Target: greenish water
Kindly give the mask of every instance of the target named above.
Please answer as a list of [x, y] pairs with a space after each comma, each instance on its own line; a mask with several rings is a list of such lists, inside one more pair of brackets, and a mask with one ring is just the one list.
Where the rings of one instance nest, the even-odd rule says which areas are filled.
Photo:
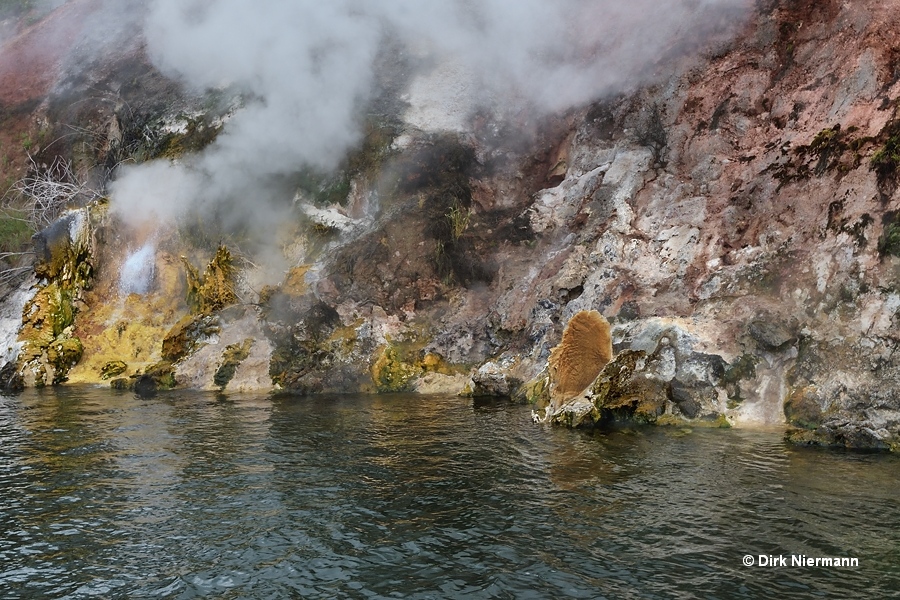
[[[228, 396], [175, 392], [148, 400], [91, 389], [67, 389], [0, 399], [0, 598], [627, 598], [889, 597], [900, 588], [900, 462], [895, 456], [796, 449], [785, 445], [777, 432], [651, 428], [602, 433], [570, 432], [532, 424], [527, 407], [502, 403], [477, 404], [465, 399], [405, 396], [316, 398]], [[858, 567], [790, 567], [790, 555], [859, 558]], [[742, 566], [746, 554], [785, 555], [787, 567]]]

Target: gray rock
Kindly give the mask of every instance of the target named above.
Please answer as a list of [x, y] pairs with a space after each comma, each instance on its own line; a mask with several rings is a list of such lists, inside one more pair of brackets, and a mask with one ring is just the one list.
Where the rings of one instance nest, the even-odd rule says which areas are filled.
[[491, 361], [486, 363], [476, 370], [472, 377], [472, 395], [476, 397], [482, 397], [486, 396], [497, 397], [509, 397], [521, 385], [521, 381], [511, 376], [502, 366], [495, 362]]
[[759, 319], [753, 320], [748, 326], [748, 334], [763, 348], [767, 350], [780, 350], [797, 340], [797, 335], [796, 330], [789, 325], [777, 321], [771, 318]]

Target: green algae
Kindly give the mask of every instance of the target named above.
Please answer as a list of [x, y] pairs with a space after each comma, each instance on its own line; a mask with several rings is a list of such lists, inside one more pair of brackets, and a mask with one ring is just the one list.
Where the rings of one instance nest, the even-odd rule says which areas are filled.
[[401, 350], [395, 346], [389, 345], [383, 348], [371, 368], [371, 374], [376, 390], [380, 393], [385, 393], [411, 391], [413, 381], [423, 372], [416, 364], [405, 361]]
[[371, 367], [370, 372], [376, 391], [380, 393], [387, 393], [411, 391], [417, 379], [428, 373], [437, 373], [445, 375], [453, 375], [460, 372], [460, 368], [447, 363], [442, 357], [437, 354], [423, 351], [425, 344], [421, 340], [427, 338], [418, 336], [406, 342], [390, 342], [381, 348], [374, 363]]
[[235, 270], [231, 253], [225, 246], [219, 246], [214, 256], [210, 261], [202, 275], [186, 258], [182, 256], [182, 261], [185, 267], [187, 278], [187, 302], [194, 314], [209, 314], [236, 302], [237, 298], [234, 289], [234, 278]]
[[179, 320], [169, 331], [163, 340], [161, 356], [164, 360], [175, 362], [191, 354], [201, 346], [204, 338], [218, 333], [220, 329], [216, 317], [209, 315], [186, 315]]
[[251, 338], [247, 338], [242, 343], [227, 345], [222, 355], [222, 362], [216, 371], [213, 378], [214, 384], [223, 390], [233, 378], [237, 368], [249, 355], [252, 346], [255, 341]]
[[885, 225], [882, 233], [878, 240], [877, 249], [880, 256], [900, 256], [900, 222], [892, 220]]
[[161, 361], [147, 367], [143, 372], [136, 373], [127, 378], [118, 378], [111, 380], [110, 385], [112, 389], [135, 392], [141, 396], [147, 396], [155, 394], [159, 390], [171, 389], [177, 386], [175, 375], [174, 365], [168, 361]]
[[114, 360], [106, 363], [100, 370], [100, 378], [103, 380], [107, 380], [122, 374], [127, 370], [127, 364], [120, 360]]
[[38, 259], [34, 273], [46, 282], [37, 291], [34, 296], [24, 307], [19, 338], [23, 345], [17, 361], [17, 371], [29, 386], [56, 385], [66, 380], [68, 371], [83, 357], [84, 349], [81, 341], [74, 333], [75, 319], [82, 301], [82, 291], [91, 287], [93, 273], [91, 223], [105, 213], [106, 202], [98, 202], [85, 209], [68, 213], [34, 237]]
[[678, 415], [668, 414], [660, 415], [655, 421], [655, 425], [669, 427], [682, 427], [680, 428], [690, 427], [712, 429], [718, 428], [723, 429], [731, 428], [732, 426], [725, 415], [721, 414], [717, 415], [713, 418], [687, 419]]

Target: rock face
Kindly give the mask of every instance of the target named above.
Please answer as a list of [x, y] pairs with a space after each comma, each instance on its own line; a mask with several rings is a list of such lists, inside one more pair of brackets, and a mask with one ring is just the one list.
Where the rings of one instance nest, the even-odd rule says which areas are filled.
[[31, 284], [35, 292], [22, 309], [22, 325], [17, 339], [21, 345], [16, 357], [15, 370], [10, 370], [10, 379], [6, 386], [16, 388], [20, 383], [29, 386], [55, 385], [66, 381], [69, 370], [83, 357], [83, 344], [74, 329], [75, 321], [82, 299], [84, 290], [91, 286], [93, 273], [93, 227], [97, 210], [88, 208], [68, 212], [43, 231], [34, 236], [36, 262], [34, 270], [38, 281]]
[[[577, 170], [571, 166], [561, 187], [595, 186], [595, 164], [610, 164], [591, 200], [604, 199], [585, 219], [601, 213], [606, 226], [581, 228], [575, 240], [586, 250], [570, 252], [560, 272], [584, 272], [579, 295], [562, 312], [593, 306], [614, 319], [616, 348], [648, 353], [635, 370], [649, 382], [642, 397], [657, 399], [665, 414], [685, 419], [710, 419], [723, 414], [736, 425], [790, 423], [789, 439], [797, 442], [872, 448], [895, 448], [898, 440], [896, 392], [897, 259], [892, 246], [896, 194], [895, 161], [881, 170], [897, 131], [895, 100], [900, 92], [890, 53], [882, 41], [885, 31], [897, 31], [896, 5], [773, 3], [731, 48], [702, 68], [645, 95], [641, 102], [658, 106], [666, 124], [665, 168], [628, 168], [629, 177], [642, 179], [637, 185], [609, 177], [624, 149], [631, 165], [640, 165], [623, 140], [601, 144], [585, 123], [577, 131], [571, 156], [593, 158]], [[558, 227], [570, 226], [575, 217], [559, 202], [553, 208]]]
[[[632, 419], [641, 421], [790, 426], [789, 438], [799, 443], [894, 449], [900, 444], [900, 359], [897, 330], [900, 305], [900, 170], [900, 81], [895, 40], [900, 36], [900, 2], [765, 1], [732, 42], [700, 58], [686, 59], [647, 87], [557, 116], [522, 113], [518, 121], [483, 115], [429, 123], [414, 96], [406, 113], [380, 115], [390, 126], [374, 127], [342, 177], [303, 194], [292, 242], [282, 246], [289, 273], [278, 286], [256, 290], [242, 311], [224, 309], [215, 334], [202, 339], [174, 370], [176, 381], [194, 387], [282, 388], [311, 393], [330, 391], [419, 391], [546, 397], [545, 365], [567, 322], [580, 311], [596, 310], [610, 320], [615, 355], [585, 395], [566, 405], [555, 421], [573, 425]], [[183, 299], [159, 327], [168, 332], [188, 311]], [[160, 360], [161, 334], [145, 362]], [[156, 73], [146, 74], [160, 94], [166, 89]], [[58, 238], [49, 230], [43, 238], [51, 254]], [[413, 96], [425, 83], [407, 83]], [[94, 353], [86, 337], [84, 362]], [[74, 360], [75, 347], [60, 351]]]

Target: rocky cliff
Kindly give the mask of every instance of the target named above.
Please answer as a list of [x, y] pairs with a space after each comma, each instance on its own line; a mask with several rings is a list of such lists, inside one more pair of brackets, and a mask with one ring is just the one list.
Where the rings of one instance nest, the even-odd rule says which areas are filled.
[[[25, 303], [25, 327], [6, 352], [6, 380], [31, 384], [114, 381], [125, 387], [182, 386], [213, 389], [497, 394], [539, 400], [549, 353], [574, 313], [593, 308], [611, 320], [617, 358], [601, 375], [588, 397], [604, 401], [579, 414], [578, 423], [620, 419], [788, 427], [795, 442], [893, 450], [900, 442], [900, 358], [895, 357], [900, 296], [900, 231], [897, 190], [900, 173], [900, 49], [900, 2], [759, 1], [735, 37], [703, 51], [661, 58], [648, 84], [555, 115], [529, 109], [477, 109], [461, 99], [435, 106], [430, 86], [460, 73], [439, 64], [427, 76], [403, 77], [416, 56], [388, 50], [380, 59], [378, 90], [367, 107], [364, 138], [334, 174], [303, 170], [279, 185], [285, 190], [284, 218], [259, 236], [222, 215], [193, 214], [143, 232], [126, 226], [99, 201], [66, 216], [90, 230], [69, 227], [60, 262], [50, 248], [38, 260], [38, 276], [7, 295], [4, 322]], [[152, 68], [136, 44], [27, 97], [3, 97], [4, 127], [44, 131], [35, 169], [59, 156], [74, 163], [80, 178], [101, 188], [121, 161], [183, 160], [213, 141], [246, 98], [227, 89], [193, 96]], [[147, 290], [122, 289], [123, 263], [150, 239], [154, 251]], [[29, 288], [52, 323], [36, 347]], [[63, 286], [46, 266], [67, 261], [69, 277]], [[55, 285], [68, 294], [58, 303], [46, 289]], [[220, 243], [231, 249], [227, 261], [215, 251]], [[28, 29], [11, 43], [24, 45]]]

